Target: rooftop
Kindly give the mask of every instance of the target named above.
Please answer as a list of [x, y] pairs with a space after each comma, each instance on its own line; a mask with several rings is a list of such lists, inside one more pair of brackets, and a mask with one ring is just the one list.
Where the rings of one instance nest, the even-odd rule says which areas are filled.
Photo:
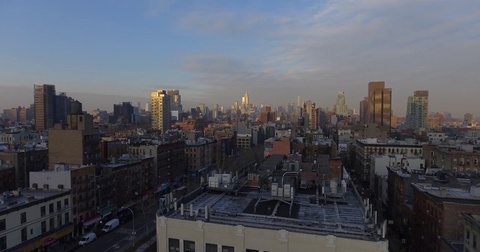
[[32, 189], [23, 189], [20, 191], [5, 192], [1, 195], [0, 206], [0, 215], [6, 214], [7, 211], [15, 211], [23, 207], [27, 204], [32, 203], [53, 197], [54, 196], [58, 196], [69, 195], [70, 190], [54, 190]]
[[[208, 206], [208, 222], [230, 225], [242, 225], [252, 227], [268, 229], [283, 229], [295, 232], [328, 235], [332, 234], [341, 237], [373, 241], [381, 240], [374, 225], [365, 221], [363, 204], [355, 197], [352, 189], [347, 189], [347, 192], [343, 198], [325, 198], [321, 195], [317, 205], [315, 193], [298, 193], [293, 198], [279, 197], [273, 197], [270, 192], [255, 190], [244, 190], [235, 195], [226, 193], [208, 192], [202, 194], [184, 205], [184, 215], [178, 210], [166, 215], [169, 218], [197, 220], [205, 219], [205, 210]], [[192, 210], [190, 215], [190, 206]]]

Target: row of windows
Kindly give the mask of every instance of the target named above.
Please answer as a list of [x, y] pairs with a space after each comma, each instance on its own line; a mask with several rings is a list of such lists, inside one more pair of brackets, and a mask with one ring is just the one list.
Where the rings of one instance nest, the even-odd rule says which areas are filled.
[[[217, 249], [221, 248], [220, 252], [235, 252], [235, 248], [233, 246], [221, 245], [206, 243], [205, 246], [205, 252], [216, 252], [220, 251]], [[178, 239], [169, 238], [168, 241], [168, 251], [171, 252], [180, 252], [180, 240]], [[183, 240], [183, 252], [195, 252], [195, 242], [193, 241]], [[246, 251], [244, 252], [259, 252], [259, 250], [250, 249], [246, 249]]]
[[[63, 223], [62, 215], [57, 215], [57, 227], [58, 227], [62, 226], [65, 222], [65, 224], [70, 222], [69, 217], [70, 219], [69, 213], [65, 213], [64, 217], [64, 221]], [[7, 246], [7, 241], [6, 236], [2, 236], [4, 237], [0, 237], [0, 251], [6, 250]], [[25, 227], [21, 229], [21, 241], [24, 242], [28, 240], [27, 231], [27, 227]], [[41, 234], [46, 233], [47, 231], [47, 226], [46, 221], [42, 221], [41, 224]], [[51, 231], [55, 229], [55, 218], [50, 218], [49, 220], [50, 228], [48, 231]], [[5, 219], [2, 219], [1, 221], [0, 219], [0, 230], [4, 231], [6, 226]], [[26, 222], [26, 213], [24, 212], [22, 213], [21, 214], [21, 222], [24, 223]], [[30, 234], [33, 235], [33, 229], [30, 229]]]

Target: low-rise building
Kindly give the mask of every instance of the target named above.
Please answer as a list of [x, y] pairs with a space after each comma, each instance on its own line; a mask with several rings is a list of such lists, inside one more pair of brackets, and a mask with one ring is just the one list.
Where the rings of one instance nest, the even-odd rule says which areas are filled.
[[186, 157], [187, 169], [188, 174], [194, 174], [199, 175], [206, 171], [213, 168], [215, 161], [215, 150], [216, 142], [213, 140], [205, 138], [200, 138], [197, 140], [186, 140], [185, 153]]
[[475, 186], [469, 187], [469, 180], [460, 180], [466, 184], [464, 189], [459, 188], [437, 187], [427, 183], [412, 183], [413, 195], [413, 213], [412, 234], [413, 247], [418, 251], [441, 251], [443, 246], [442, 239], [456, 241], [464, 239], [464, 231], [465, 221], [462, 214], [467, 213], [478, 215], [480, 214], [480, 188]]
[[44, 250], [58, 241], [65, 241], [70, 239], [73, 231], [73, 224], [71, 220], [70, 190], [30, 189], [24, 189], [20, 191], [6, 192], [2, 195], [0, 206], [0, 250], [17, 251], [39, 251]]
[[95, 165], [84, 166], [63, 164], [56, 164], [53, 170], [47, 170], [36, 172], [30, 172], [30, 188], [63, 189], [71, 190], [70, 200], [72, 209], [72, 221], [75, 225], [74, 236], [83, 234], [82, 226], [84, 221], [96, 215], [95, 179]]

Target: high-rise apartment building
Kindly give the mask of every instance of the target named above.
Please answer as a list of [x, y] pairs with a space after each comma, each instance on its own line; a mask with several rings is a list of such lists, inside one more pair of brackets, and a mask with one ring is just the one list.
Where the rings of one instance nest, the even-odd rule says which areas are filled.
[[368, 121], [371, 123], [375, 123], [380, 126], [386, 126], [390, 127], [391, 125], [392, 107], [391, 109], [392, 93], [392, 88], [385, 88], [385, 81], [379, 81], [377, 82], [370, 82], [368, 85], [368, 101], [369, 105], [368, 112]]
[[152, 129], [159, 130], [163, 133], [170, 128], [171, 116], [171, 111], [170, 104], [171, 106], [170, 97], [165, 90], [158, 90], [151, 93], [151, 115]]
[[414, 92], [414, 96], [409, 96], [408, 99], [406, 117], [406, 124], [408, 128], [416, 130], [423, 129], [427, 128], [429, 126], [428, 121], [428, 90], [420, 90]]
[[53, 127], [56, 119], [56, 110], [55, 106], [56, 102], [55, 85], [44, 84], [42, 85], [34, 85], [34, 95], [35, 117], [35, 126], [36, 130], [46, 130]]
[[338, 115], [344, 116], [348, 116], [348, 107], [346, 104], [344, 91], [339, 91], [337, 95], [337, 98], [336, 103], [334, 106], [334, 112]]
[[304, 103], [304, 113], [306, 113], [302, 116], [308, 120], [308, 127], [311, 129], [318, 129], [318, 114], [316, 108], [316, 104], [309, 100]]

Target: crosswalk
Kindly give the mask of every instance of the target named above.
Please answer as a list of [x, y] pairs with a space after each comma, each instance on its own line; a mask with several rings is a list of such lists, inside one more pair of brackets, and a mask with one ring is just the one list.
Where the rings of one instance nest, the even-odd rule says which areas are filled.
[[117, 233], [126, 234], [132, 234], [132, 229], [130, 228], [120, 227], [122, 228], [118, 228], [115, 232]]

